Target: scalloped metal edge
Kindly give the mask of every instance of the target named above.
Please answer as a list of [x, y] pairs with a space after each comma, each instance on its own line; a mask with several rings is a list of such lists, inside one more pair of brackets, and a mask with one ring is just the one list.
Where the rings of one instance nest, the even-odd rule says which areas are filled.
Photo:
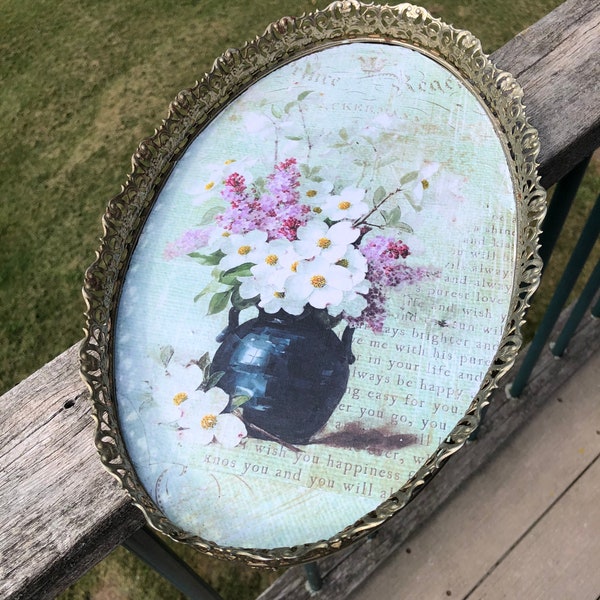
[[[441, 468], [445, 461], [462, 447], [478, 425], [490, 395], [500, 379], [513, 364], [522, 341], [521, 328], [531, 295], [539, 285], [542, 264], [538, 254], [538, 238], [547, 203], [537, 173], [538, 133], [528, 122], [522, 102], [523, 91], [512, 75], [496, 68], [482, 50], [480, 42], [469, 31], [459, 30], [431, 16], [425, 9], [405, 3], [396, 6], [367, 4], [352, 0], [344, 0], [331, 3], [326, 9], [295, 18], [285, 17], [270, 25], [263, 34], [238, 49], [229, 49], [215, 61], [213, 69], [190, 89], [180, 92], [170, 106], [168, 115], [151, 138], [142, 141], [132, 159], [132, 171], [120, 193], [110, 201], [103, 219], [104, 236], [95, 261], [86, 271], [83, 292], [87, 307], [86, 337], [80, 348], [81, 374], [90, 391], [96, 425], [95, 444], [105, 468], [119, 481], [154, 528], [175, 540], [192, 545], [203, 552], [219, 558], [242, 561], [250, 566], [277, 568], [322, 557], [347, 546], [381, 526], [405, 506]], [[195, 137], [225, 107], [256, 80], [292, 60], [326, 47], [354, 41], [375, 41], [400, 44], [419, 50], [452, 71], [480, 100], [489, 113], [504, 147], [511, 171], [517, 204], [517, 229], [516, 268], [511, 305], [499, 350], [468, 410], [448, 436], [411, 479], [373, 511], [329, 539], [289, 548], [259, 549], [224, 547], [186, 532], [173, 525], [157, 507], [138, 480], [119, 432], [112, 368], [113, 325], [124, 274], [146, 218], [172, 166]]]

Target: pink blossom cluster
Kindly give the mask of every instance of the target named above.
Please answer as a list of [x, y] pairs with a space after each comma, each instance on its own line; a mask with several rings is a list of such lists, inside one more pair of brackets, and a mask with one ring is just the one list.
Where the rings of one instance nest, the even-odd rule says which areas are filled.
[[232, 173], [224, 182], [224, 188], [220, 193], [229, 205], [225, 212], [216, 217], [217, 222], [226, 230], [232, 233], [245, 233], [259, 229], [267, 233], [268, 241], [284, 238], [291, 241], [297, 239], [297, 229], [306, 224], [311, 208], [307, 205], [301, 203], [298, 189], [300, 175], [295, 158], [289, 158], [275, 165], [274, 171], [267, 176], [264, 193], [260, 194], [255, 187], [248, 189], [243, 175]]
[[368, 240], [359, 248], [367, 260], [367, 269], [366, 278], [370, 283], [370, 287], [365, 297], [367, 301], [367, 306], [359, 318], [347, 317], [349, 324], [366, 323], [373, 331], [378, 332], [382, 330], [386, 316], [386, 288], [394, 288], [404, 284], [411, 284], [421, 280], [430, 274], [426, 269], [410, 267], [403, 262], [410, 254], [409, 247], [401, 241], [390, 237], [378, 236]]
[[187, 255], [205, 246], [209, 241], [211, 231], [199, 229], [187, 230], [183, 235], [173, 242], [168, 243], [164, 251], [163, 255], [165, 259], [170, 260], [182, 256]]

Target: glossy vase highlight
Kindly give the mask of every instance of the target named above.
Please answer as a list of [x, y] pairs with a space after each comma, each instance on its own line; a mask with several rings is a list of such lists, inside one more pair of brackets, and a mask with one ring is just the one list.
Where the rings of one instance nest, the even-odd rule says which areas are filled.
[[334, 333], [321, 312], [309, 308], [297, 317], [281, 311], [275, 314], [260, 312], [258, 317], [237, 326], [237, 313], [230, 314], [230, 324], [222, 336], [222, 342], [213, 359], [211, 372], [224, 372], [217, 385], [232, 397], [245, 396], [249, 398], [242, 406], [243, 417], [248, 426], [248, 434], [263, 439], [275, 439], [292, 444], [306, 444], [324, 426], [346, 391], [349, 374], [349, 366], [354, 360], [351, 350], [353, 328], [346, 327], [341, 339]]

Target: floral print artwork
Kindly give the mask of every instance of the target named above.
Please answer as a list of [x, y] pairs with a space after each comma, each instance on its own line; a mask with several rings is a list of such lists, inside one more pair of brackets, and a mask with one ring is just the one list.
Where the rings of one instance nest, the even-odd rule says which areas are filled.
[[515, 262], [516, 223], [512, 184], [504, 150], [487, 113], [475, 95], [450, 72], [429, 57], [402, 46], [357, 42], [324, 49], [275, 69], [232, 101], [185, 150], [156, 200], [133, 253], [121, 296], [116, 326], [115, 363], [120, 426], [138, 477], [157, 505], [177, 527], [225, 546], [260, 548], [292, 546], [330, 537], [372, 510], [416, 473], [469, 407], [493, 358], [509, 312]]

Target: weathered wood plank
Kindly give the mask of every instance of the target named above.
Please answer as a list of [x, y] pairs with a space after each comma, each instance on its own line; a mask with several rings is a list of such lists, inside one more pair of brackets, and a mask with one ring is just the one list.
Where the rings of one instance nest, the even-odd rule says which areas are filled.
[[0, 598], [52, 598], [105, 556], [143, 523], [141, 513], [133, 507], [116, 482], [100, 465], [94, 446], [94, 430], [87, 390], [78, 375], [78, 348], [74, 346], [0, 398], [0, 420], [2, 431], [0, 435], [0, 529], [3, 533], [0, 540]]
[[[398, 516], [384, 525], [373, 539], [357, 544], [341, 556], [335, 555], [319, 562], [323, 575], [327, 600], [343, 600], [365, 580], [386, 558], [392, 554], [453, 495], [456, 490], [484, 465], [488, 462], [497, 450], [521, 427], [528, 422], [560, 386], [576, 373], [579, 367], [600, 350], [600, 321], [588, 318], [581, 325], [569, 348], [569, 352], [560, 360], [555, 359], [549, 350], [543, 354], [535, 368], [529, 384], [519, 399], [508, 399], [503, 388], [498, 389], [492, 396], [490, 409], [479, 431], [479, 439], [461, 450], [424, 489]], [[308, 600], [311, 596], [305, 586], [302, 571], [298, 569], [290, 569], [260, 596], [258, 600]], [[563, 323], [567, 315], [567, 310], [558, 324]], [[517, 368], [523, 357], [523, 353], [517, 363]]]
[[[581, 479], [585, 490], [600, 486], [600, 472], [589, 469], [600, 452], [600, 437], [597, 433], [598, 404], [600, 400], [600, 382], [595, 375], [600, 369], [600, 354], [596, 353], [575, 377], [553, 393], [549, 403], [542, 407], [533, 419], [500, 449], [489, 464], [457, 491], [456, 495], [347, 599], [363, 600], [394, 597], [393, 591], [401, 589], [403, 598], [444, 598], [449, 590], [453, 598], [524, 598], [595, 598], [600, 587], [600, 571], [590, 568], [589, 560], [597, 560], [588, 533], [596, 538], [600, 521], [600, 509], [588, 510], [582, 504], [580, 516], [569, 523], [569, 530], [557, 532], [556, 540], [544, 547], [531, 541], [553, 536], [565, 521], [555, 524], [552, 513], [571, 513], [580, 500], [578, 494], [571, 500], [569, 490]], [[573, 554], [579, 554], [582, 566], [574, 564]], [[573, 579], [576, 589], [567, 588]]]
[[490, 57], [497, 66], [512, 73], [523, 87], [527, 114], [533, 126], [538, 129], [541, 143], [540, 168], [543, 185], [548, 186], [555, 183], [600, 145], [600, 14], [600, 3], [588, 0], [569, 0], [535, 24], [519, 34]]
[[[101, 466], [93, 445], [93, 428], [87, 394], [78, 376], [77, 348], [72, 348], [0, 398], [0, 508], [0, 523], [3, 533], [0, 543], [0, 595], [9, 598], [51, 597], [76, 579], [143, 523], [141, 516]], [[540, 132], [542, 145], [541, 168], [546, 185], [557, 180], [576, 162], [599, 146], [600, 99], [597, 91], [600, 5], [584, 0], [571, 0], [522, 34], [492, 56], [499, 66], [516, 74], [524, 88], [529, 117]], [[524, 421], [530, 417], [538, 403], [572, 372], [573, 368], [598, 348], [598, 332], [585, 329], [565, 360], [549, 365], [548, 360], [538, 365], [537, 386], [523, 396], [528, 402], [507, 403], [498, 398], [488, 436], [459, 454], [461, 460], [451, 462], [414, 502], [373, 540], [330, 558], [323, 562], [326, 575], [334, 569], [341, 578], [327, 589], [328, 598], [342, 597], [360, 574], [363, 579], [385, 555], [421, 523]], [[292, 569], [266, 597], [293, 597], [277, 590], [296, 590], [303, 597], [304, 581], [294, 577]], [[336, 570], [344, 555], [353, 557]]]

